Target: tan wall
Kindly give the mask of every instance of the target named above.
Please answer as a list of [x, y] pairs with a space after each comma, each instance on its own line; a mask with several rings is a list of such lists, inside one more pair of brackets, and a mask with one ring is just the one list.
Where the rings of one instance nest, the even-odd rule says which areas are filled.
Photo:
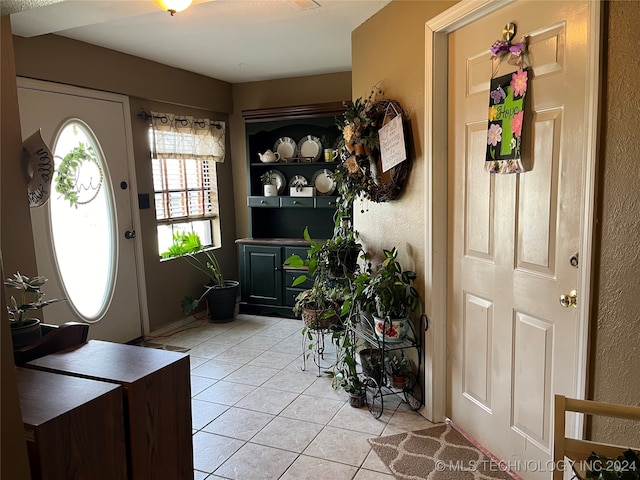
[[[637, 32], [634, 41], [630, 41], [629, 32], [635, 32], [640, 22], [640, 2], [608, 2], [609, 11], [608, 28], [608, 44], [605, 48], [606, 74], [603, 78], [605, 101], [604, 106], [599, 187], [600, 191], [598, 232], [599, 245], [596, 269], [594, 324], [592, 330], [592, 374], [590, 395], [594, 400], [640, 406], [640, 295], [640, 180], [640, 170], [638, 154], [640, 150], [640, 98], [637, 94], [640, 83], [637, 66]], [[592, 427], [592, 439], [640, 447], [640, 424], [599, 417], [594, 419]]]
[[51, 34], [28, 38], [14, 36], [17, 75], [122, 94], [147, 99], [219, 112], [228, 113], [232, 111], [231, 87], [229, 83], [171, 67], [147, 60], [60, 36]]
[[141, 119], [135, 115], [143, 109], [147, 112], [170, 112], [180, 115], [189, 115], [199, 118], [203, 117], [225, 121], [227, 125], [227, 153], [225, 162], [216, 164], [217, 168], [220, 212], [221, 248], [214, 250], [226, 278], [238, 280], [238, 266], [235, 243], [236, 233], [234, 198], [232, 184], [233, 172], [232, 168], [233, 160], [229, 152], [229, 134], [228, 116], [224, 114], [135, 98], [129, 98], [132, 117], [132, 135], [134, 142], [134, 155], [136, 159], [136, 172], [138, 192], [149, 194], [152, 203], [151, 208], [139, 210], [142, 231], [143, 249], [143, 256], [148, 303], [150, 330], [154, 331], [165, 325], [181, 318], [180, 301], [185, 295], [199, 296], [204, 290], [203, 286], [208, 277], [196, 272], [181, 259], [160, 262], [157, 241], [155, 211], [153, 207], [153, 186], [151, 161], [140, 161], [150, 158], [148, 136], [149, 122]]
[[[114, 51], [53, 35], [46, 35], [28, 39], [14, 36], [16, 57], [16, 73], [22, 76], [122, 94], [130, 97], [132, 132], [138, 193], [149, 193], [153, 203], [153, 189], [148, 138], [148, 123], [136, 116], [140, 109], [172, 112], [178, 114], [201, 115], [229, 122], [226, 114], [232, 110], [231, 84]], [[196, 296], [202, 292], [206, 277], [197, 274], [184, 261], [159, 262], [153, 204], [151, 209], [139, 210], [142, 228], [140, 233], [143, 243], [143, 256], [150, 330], [155, 330], [182, 317], [179, 304], [182, 297], [190, 294]], [[228, 151], [227, 160], [218, 167], [222, 247], [217, 253], [225, 275], [231, 279], [238, 279], [238, 269], [235, 245], [235, 213], [232, 183], [232, 156]], [[15, 179], [17, 170], [10, 176], [2, 177]], [[22, 182], [11, 181], [11, 185], [16, 186]], [[16, 208], [16, 195], [11, 202]], [[34, 254], [23, 256], [30, 260]]]
[[[0, 278], [5, 279], [5, 271], [12, 272], [17, 268], [24, 268], [25, 275], [35, 272], [35, 256], [30, 225], [29, 208], [26, 200], [26, 187], [19, 182], [11, 181], [19, 173], [22, 144], [16, 87], [14, 58], [9, 17], [3, 15], [0, 20], [1, 65], [0, 70], [0, 102], [2, 106], [0, 129], [0, 207], [2, 218], [0, 229]], [[16, 372], [14, 364], [8, 314], [6, 309], [7, 301], [4, 287], [1, 292], [0, 333], [0, 363], [2, 385], [0, 399], [1, 412], [0, 455], [0, 478], [24, 480], [30, 478], [26, 446], [16, 386]], [[23, 196], [25, 200], [14, 207], [9, 201], [13, 195]], [[5, 262], [10, 270], [3, 269], [3, 256], [10, 256], [12, 260]], [[22, 256], [26, 259], [25, 263], [18, 263]]]
[[399, 199], [385, 203], [355, 202], [355, 226], [367, 251], [371, 253], [379, 252], [394, 246], [398, 247], [400, 261], [404, 268], [414, 270], [418, 275], [415, 288], [424, 292], [425, 231], [426, 193], [424, 188], [426, 169], [422, 148], [424, 144], [424, 84], [425, 78], [424, 47], [425, 22], [457, 2], [428, 2], [394, 1], [352, 33], [352, 98], [367, 97], [375, 85], [380, 84], [386, 98], [399, 100], [409, 120], [409, 157], [413, 163], [404, 192]]
[[340, 73], [255, 82], [242, 83], [233, 85], [233, 97], [234, 111], [230, 118], [230, 122], [232, 134], [231, 143], [231, 149], [234, 160], [234, 186], [236, 209], [237, 232], [238, 238], [245, 238], [248, 233], [248, 213], [246, 208], [247, 186], [247, 168], [245, 131], [242, 110], [284, 106], [290, 106], [351, 100], [351, 72]]

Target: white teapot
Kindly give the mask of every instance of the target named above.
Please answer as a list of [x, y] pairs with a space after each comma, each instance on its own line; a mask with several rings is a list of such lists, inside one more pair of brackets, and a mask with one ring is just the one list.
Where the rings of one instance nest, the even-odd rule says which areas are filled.
[[271, 163], [276, 162], [281, 159], [280, 158], [280, 154], [276, 151], [275, 153], [270, 150], [265, 151], [267, 152], [262, 153], [258, 153], [258, 155], [260, 159], [263, 163]]

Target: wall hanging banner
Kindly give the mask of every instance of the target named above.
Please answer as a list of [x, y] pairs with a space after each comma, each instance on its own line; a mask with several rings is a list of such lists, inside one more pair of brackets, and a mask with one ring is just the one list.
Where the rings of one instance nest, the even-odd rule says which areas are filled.
[[524, 122], [525, 99], [528, 86], [528, 69], [520, 69], [513, 73], [492, 79], [490, 86], [489, 111], [488, 117], [487, 148], [485, 170], [491, 173], [519, 173], [525, 171], [521, 157], [522, 138]]
[[39, 129], [23, 142], [23, 148], [26, 153], [26, 168], [29, 181], [27, 187], [28, 198], [30, 207], [38, 207], [44, 205], [50, 197], [51, 184], [54, 170], [53, 154], [43, 139], [41, 129]]

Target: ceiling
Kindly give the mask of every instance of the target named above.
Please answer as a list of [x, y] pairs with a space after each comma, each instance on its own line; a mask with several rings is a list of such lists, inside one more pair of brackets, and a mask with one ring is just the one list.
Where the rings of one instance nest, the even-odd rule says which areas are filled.
[[264, 0], [196, 0], [188, 9], [173, 16], [158, 9], [152, 0], [1, 0], [2, 14], [10, 13], [13, 34], [28, 37], [51, 33], [115, 50], [232, 83], [246, 82], [347, 71], [351, 71], [351, 32], [392, 0]]

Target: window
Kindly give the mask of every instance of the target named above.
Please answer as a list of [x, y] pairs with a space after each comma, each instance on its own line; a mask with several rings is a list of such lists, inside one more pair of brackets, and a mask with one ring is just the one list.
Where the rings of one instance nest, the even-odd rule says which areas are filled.
[[159, 253], [166, 251], [171, 244], [174, 233], [192, 231], [197, 232], [204, 246], [219, 245], [219, 217], [216, 163], [224, 161], [225, 151], [225, 122], [152, 112], [152, 127], [149, 132], [152, 150], [152, 164]]

